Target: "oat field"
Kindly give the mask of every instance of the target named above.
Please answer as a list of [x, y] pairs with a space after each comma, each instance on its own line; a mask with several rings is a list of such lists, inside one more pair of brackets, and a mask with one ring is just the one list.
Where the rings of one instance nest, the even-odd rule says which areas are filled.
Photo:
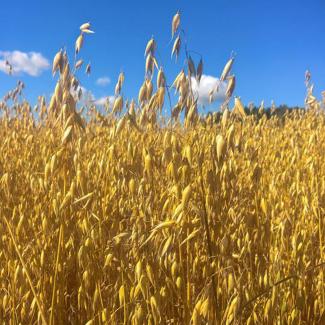
[[[0, 104], [0, 318], [1, 324], [297, 324], [325, 324], [325, 116], [321, 103], [314, 97], [310, 77], [306, 75], [306, 109], [277, 114], [276, 106], [267, 115], [262, 106], [257, 114], [250, 114], [238, 98], [230, 105], [235, 87], [235, 77], [231, 73], [234, 57], [230, 58], [219, 78], [227, 83], [226, 98], [219, 113], [199, 115], [197, 100], [191, 89], [192, 78], [200, 81], [203, 69], [202, 59], [196, 66], [185, 47], [188, 66], [179, 73], [175, 80], [169, 80], [155, 55], [157, 45], [154, 39], [150, 40], [145, 50], [145, 79], [135, 100], [128, 100], [121, 95], [125, 76], [121, 73], [116, 85], [114, 104], [101, 110], [92, 105], [83, 108], [77, 103], [82, 91], [78, 77], [84, 62], [80, 56], [89, 36], [93, 37], [90, 23], [82, 24], [75, 46], [75, 57], [70, 60], [63, 49], [54, 56], [53, 69], [57, 83], [50, 102], [41, 96], [35, 108], [20, 97], [24, 84], [19, 82]], [[172, 21], [172, 53], [175, 58], [182, 50], [181, 16], [177, 12]], [[170, 105], [170, 93], [176, 91], [176, 105]]]

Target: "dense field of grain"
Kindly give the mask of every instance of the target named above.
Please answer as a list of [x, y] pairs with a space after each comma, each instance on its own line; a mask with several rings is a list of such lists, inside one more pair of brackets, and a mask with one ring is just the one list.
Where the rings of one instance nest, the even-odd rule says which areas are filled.
[[[146, 79], [140, 90], [138, 100], [127, 103], [120, 94], [125, 76], [121, 74], [117, 83], [115, 104], [103, 113], [90, 106], [86, 113], [79, 111], [76, 98], [70, 88], [78, 89], [77, 70], [82, 64], [76, 57], [73, 70], [62, 50], [55, 57], [52, 70], [60, 75], [54, 93], [48, 105], [42, 97], [35, 109], [19, 98], [22, 82], [0, 105], [0, 319], [3, 324], [314, 324], [325, 323], [325, 221], [325, 116], [309, 87], [307, 98], [308, 109], [277, 114], [275, 106], [267, 116], [262, 107], [257, 114], [248, 115], [238, 97], [233, 110], [227, 108], [229, 101], [225, 102], [220, 115], [199, 116], [196, 101], [190, 87], [192, 75], [199, 80], [203, 67], [201, 61], [197, 69], [188, 57], [188, 70], [180, 73], [173, 84], [180, 98], [171, 113], [172, 119], [161, 113], [169, 91], [163, 69], [157, 71], [157, 90], [151, 81], [156, 68], [155, 43], [151, 39], [146, 50]], [[228, 81], [227, 98], [231, 97], [234, 86], [234, 76], [229, 76], [232, 57], [220, 77]], [[181, 18], [175, 14], [172, 25], [174, 43], [173, 54], [179, 52], [180, 40], [176, 34]], [[76, 55], [80, 51], [85, 33], [91, 33], [89, 24], [84, 24], [76, 43]], [[7, 104], [8, 99], [13, 99], [14, 105]]]

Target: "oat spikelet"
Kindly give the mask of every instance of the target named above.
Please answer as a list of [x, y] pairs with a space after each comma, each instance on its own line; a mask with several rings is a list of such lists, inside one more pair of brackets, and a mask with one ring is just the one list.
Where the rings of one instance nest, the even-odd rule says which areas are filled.
[[90, 31], [91, 26], [89, 22], [87, 23], [85, 23], [80, 26], [80, 30], [85, 33], [92, 34], [95, 32], [91, 30]]
[[172, 50], [172, 52], [171, 56], [173, 56], [175, 53], [176, 59], [178, 58], [181, 46], [181, 39], [179, 35], [175, 40]]
[[165, 87], [165, 76], [163, 70], [163, 69], [161, 66], [158, 72], [157, 79], [157, 88], [161, 87]]
[[157, 100], [158, 108], [160, 109], [162, 108], [164, 103], [165, 89], [164, 87], [159, 87], [158, 91], [157, 92]]
[[182, 204], [183, 208], [187, 208], [189, 200], [190, 200], [191, 195], [192, 191], [192, 187], [191, 184], [189, 185], [183, 190], [182, 197]]
[[119, 75], [117, 85], [116, 83], [115, 90], [115, 95], [119, 95], [120, 93], [124, 82], [125, 76], [123, 72], [122, 71]]
[[195, 65], [191, 57], [192, 56], [189, 56], [188, 61], [188, 66], [189, 76], [192, 77], [192, 76], [196, 77], [196, 72]]
[[232, 95], [235, 88], [235, 76], [233, 75], [226, 78], [228, 79], [228, 83], [226, 91], [226, 96], [227, 98], [231, 98]]
[[224, 129], [225, 128], [226, 128], [229, 116], [229, 110], [226, 108], [223, 113], [221, 123]]
[[146, 96], [147, 100], [150, 100], [151, 96], [152, 98], [153, 88], [153, 84], [151, 80], [152, 79], [146, 79], [145, 83], [146, 87]]
[[122, 87], [125, 79], [125, 76], [123, 72], [122, 71], [119, 75], [118, 82], [120, 85], [120, 87]]
[[228, 76], [233, 64], [234, 60], [234, 58], [231, 58], [226, 64], [220, 77], [220, 82], [225, 81]]
[[201, 58], [197, 67], [196, 74], [197, 82], [199, 83], [201, 79], [203, 72], [203, 62], [202, 58]]
[[172, 38], [173, 38], [176, 32], [180, 25], [180, 14], [178, 11], [174, 16], [172, 20]]
[[246, 115], [246, 113], [243, 105], [239, 97], [235, 97], [234, 103], [234, 107], [233, 112], [238, 113], [238, 114], [241, 118], [245, 119]]
[[140, 104], [144, 102], [143, 101], [147, 99], [147, 92], [146, 83], [144, 82], [139, 91], [138, 97], [138, 101]]
[[126, 123], [126, 118], [124, 115], [119, 121], [117, 125], [115, 134], [118, 135], [124, 127]]
[[86, 29], [90, 29], [90, 22], [86, 22], [88, 23], [85, 23], [80, 26], [80, 30], [82, 31]]
[[52, 71], [53, 76], [55, 75], [56, 71], [60, 69], [61, 71], [62, 69], [62, 67], [61, 67], [63, 63], [63, 53], [61, 49], [55, 56], [53, 60], [53, 64]]
[[113, 106], [113, 113], [118, 113], [122, 111], [123, 105], [123, 98], [122, 96], [118, 96], [115, 100]]
[[86, 67], [85, 72], [87, 75], [90, 75], [91, 71], [91, 66], [89, 62]]
[[148, 42], [146, 46], [145, 53], [144, 55], [147, 56], [150, 52], [153, 56], [156, 49], [156, 43], [154, 39], [155, 38], [151, 38]]
[[218, 135], [216, 138], [216, 146], [217, 156], [218, 162], [221, 162], [223, 157], [225, 153], [226, 145], [224, 138], [222, 135]]
[[63, 144], [65, 144], [71, 140], [73, 128], [73, 125], [68, 125], [70, 126], [67, 126], [62, 137], [61, 142]]
[[77, 61], [75, 65], [75, 69], [77, 70], [78, 69], [82, 66], [83, 62], [83, 60], [81, 59]]
[[77, 55], [79, 53], [81, 48], [83, 44], [84, 38], [83, 34], [81, 33], [77, 39], [75, 45], [75, 51]]

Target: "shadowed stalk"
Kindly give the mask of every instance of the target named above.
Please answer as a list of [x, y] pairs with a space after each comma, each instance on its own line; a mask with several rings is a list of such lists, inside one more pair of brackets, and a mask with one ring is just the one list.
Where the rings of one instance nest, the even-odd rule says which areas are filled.
[[54, 313], [54, 309], [56, 289], [56, 285], [58, 269], [59, 262], [60, 256], [60, 249], [63, 233], [63, 224], [62, 222], [60, 227], [59, 234], [57, 249], [57, 253], [55, 267], [55, 271], [53, 283], [52, 295], [51, 308], [50, 321], [49, 325], [52, 325], [53, 323]]
[[[205, 198], [206, 196], [205, 190], [203, 182], [202, 165], [203, 164], [199, 164], [200, 166], [199, 165], [200, 178], [201, 196], [203, 207], [203, 216], [204, 226], [206, 237], [206, 242], [208, 253], [208, 269], [210, 272], [210, 264], [213, 257], [212, 250], [212, 246], [210, 232], [209, 228], [208, 215]], [[218, 320], [218, 307], [217, 288], [218, 288], [215, 275], [215, 271], [211, 276], [211, 280], [213, 292], [214, 301], [215, 305], [214, 307], [216, 320]]]
[[13, 234], [11, 228], [7, 219], [4, 215], [3, 217], [5, 222], [8, 229], [8, 231], [13, 242], [16, 252], [23, 267], [24, 268], [27, 279], [33, 294], [40, 312], [43, 324], [46, 325], [48, 324], [46, 320], [45, 314], [42, 307], [41, 303], [37, 294], [34, 287], [28, 271], [25, 263], [19, 250]]

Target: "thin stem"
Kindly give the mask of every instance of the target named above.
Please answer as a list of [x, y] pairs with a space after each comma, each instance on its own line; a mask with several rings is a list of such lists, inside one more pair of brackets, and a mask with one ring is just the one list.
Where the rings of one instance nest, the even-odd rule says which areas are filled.
[[47, 325], [48, 324], [46, 320], [45, 314], [41, 305], [38, 295], [37, 295], [31, 279], [27, 269], [26, 265], [20, 252], [16, 243], [15, 239], [8, 221], [7, 220], [7, 219], [4, 215], [3, 217], [5, 222], [8, 229], [8, 231], [13, 242], [16, 252], [23, 267], [24, 268], [27, 279], [33, 294], [40, 312], [43, 324]]
[[56, 288], [56, 281], [57, 277], [59, 260], [60, 254], [60, 247], [62, 238], [63, 228], [63, 222], [60, 227], [59, 234], [57, 249], [57, 254], [56, 258], [55, 271], [53, 283], [52, 295], [51, 308], [50, 321], [49, 325], [53, 325], [54, 309], [55, 296]]
[[[200, 175], [200, 184], [202, 193], [203, 211], [203, 217], [204, 225], [207, 241], [207, 247], [209, 258], [208, 266], [213, 256], [212, 252], [212, 248], [211, 239], [209, 228], [208, 215], [206, 204], [206, 200], [205, 199], [206, 195], [203, 182], [202, 168], [199, 167]], [[213, 289], [213, 295], [215, 302], [215, 309], [216, 321], [218, 318], [218, 310], [217, 289], [217, 284], [215, 278], [215, 271], [211, 276], [212, 285]]]
[[[294, 274], [292, 274], [276, 282], [272, 285], [267, 288], [245, 303], [240, 310], [239, 313], [242, 313], [245, 308], [250, 304], [255, 301], [259, 298], [266, 294], [275, 287], [279, 285], [292, 279], [300, 279], [300, 277], [298, 275]], [[304, 273], [307, 273], [312, 271], [319, 267], [324, 266], [325, 264], [325, 262], [322, 262], [306, 270]]]

